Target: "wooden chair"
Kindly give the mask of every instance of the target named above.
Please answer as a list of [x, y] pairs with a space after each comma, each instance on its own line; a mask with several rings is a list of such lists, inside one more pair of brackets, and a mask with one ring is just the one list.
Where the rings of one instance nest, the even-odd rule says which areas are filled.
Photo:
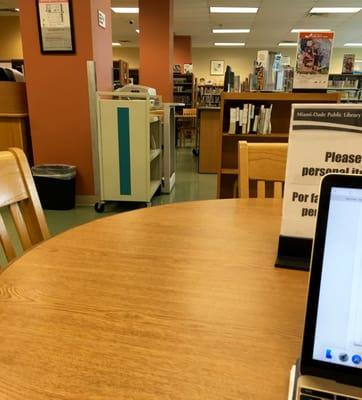
[[283, 188], [283, 183], [285, 180], [285, 174], [288, 143], [249, 143], [245, 141], [239, 141], [238, 159], [239, 163], [238, 190], [240, 198], [250, 198], [249, 187], [249, 181], [253, 180], [257, 181], [257, 198], [265, 198], [265, 185], [266, 181], [270, 181], [274, 182], [273, 191], [274, 198], [282, 198]]
[[184, 108], [183, 113], [182, 124], [179, 130], [179, 143], [180, 147], [185, 147], [186, 139], [190, 139], [191, 143], [196, 141], [197, 129], [197, 108]]
[[[24, 153], [21, 149], [15, 148], [11, 148], [7, 151], [0, 151], [0, 209], [8, 206], [23, 249], [27, 250], [35, 244], [50, 237], [44, 214], [36, 189], [28, 162]], [[16, 255], [14, 247], [11, 241], [9, 233], [5, 225], [2, 215], [0, 214], [0, 244], [4, 251], [7, 261], [10, 262]]]

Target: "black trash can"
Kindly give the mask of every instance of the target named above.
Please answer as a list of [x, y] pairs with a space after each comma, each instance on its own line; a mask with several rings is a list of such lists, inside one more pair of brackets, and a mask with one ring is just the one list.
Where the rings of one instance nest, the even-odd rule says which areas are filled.
[[41, 203], [44, 209], [57, 210], [67, 210], [75, 207], [75, 184], [76, 168], [75, 166], [60, 164], [43, 164], [32, 167], [32, 172]]

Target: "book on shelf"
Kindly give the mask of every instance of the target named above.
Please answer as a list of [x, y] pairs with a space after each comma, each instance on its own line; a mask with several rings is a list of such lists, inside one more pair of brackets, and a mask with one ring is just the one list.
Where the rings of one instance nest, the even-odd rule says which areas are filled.
[[263, 104], [260, 105], [245, 103], [242, 108], [238, 107], [230, 108], [229, 134], [271, 134], [271, 126], [272, 104], [267, 106]]
[[229, 132], [227, 133], [231, 134], [235, 134], [236, 132], [236, 128], [237, 112], [237, 108], [230, 108], [230, 115]]

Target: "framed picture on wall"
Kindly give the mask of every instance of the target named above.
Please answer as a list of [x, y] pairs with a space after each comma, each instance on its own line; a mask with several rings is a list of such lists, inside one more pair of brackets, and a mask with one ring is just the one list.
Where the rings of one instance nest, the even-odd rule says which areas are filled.
[[224, 73], [224, 60], [211, 60], [210, 67], [210, 75], [223, 75]]
[[64, 53], [74, 53], [75, 49], [73, 25], [72, 8], [71, 0], [36, 0], [39, 34], [41, 51], [43, 54]]

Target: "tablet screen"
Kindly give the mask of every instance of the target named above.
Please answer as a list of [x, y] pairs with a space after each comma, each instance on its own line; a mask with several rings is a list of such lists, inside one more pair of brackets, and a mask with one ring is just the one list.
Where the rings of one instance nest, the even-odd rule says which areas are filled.
[[362, 189], [338, 187], [332, 187], [331, 190], [321, 277], [313, 350], [313, 359], [328, 363], [342, 365], [347, 367], [362, 368]]

